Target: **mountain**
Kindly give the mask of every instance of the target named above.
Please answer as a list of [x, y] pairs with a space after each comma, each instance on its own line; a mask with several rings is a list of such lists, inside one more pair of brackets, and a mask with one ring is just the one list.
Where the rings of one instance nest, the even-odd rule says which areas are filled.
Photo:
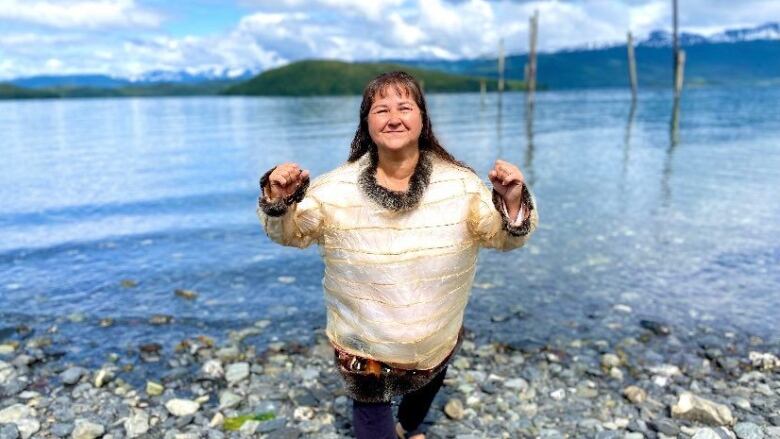
[[158, 85], [163, 83], [195, 85], [213, 82], [237, 82], [246, 80], [254, 74], [248, 70], [240, 70], [224, 68], [214, 68], [214, 69], [194, 71], [179, 71], [157, 70], [146, 72], [142, 74], [127, 78], [117, 77], [99, 74], [51, 75], [41, 75], [14, 79], [6, 82], [21, 87], [35, 89], [62, 88], [92, 88], [109, 89], [125, 87], [142, 87], [148, 85]]
[[[296, 62], [279, 68], [266, 71], [245, 82], [230, 87], [223, 93], [230, 95], [300, 96], [329, 95], [360, 95], [368, 82], [380, 73], [398, 70], [405, 70], [416, 77], [421, 83], [426, 91], [433, 92], [480, 91], [480, 78], [456, 75], [386, 63], [353, 63], [325, 60], [308, 60]], [[523, 84], [519, 81], [512, 81], [507, 84], [508, 89], [523, 89]], [[497, 80], [487, 80], [486, 85], [489, 90], [496, 90]]]
[[[686, 54], [685, 85], [726, 85], [768, 83], [780, 84], [780, 23], [769, 23], [752, 29], [731, 30], [707, 37], [688, 33], [681, 34], [680, 43]], [[600, 48], [572, 49], [549, 53], [540, 53], [537, 60], [538, 83], [554, 89], [601, 87], [628, 87], [627, 46], [617, 44]], [[658, 30], [636, 45], [635, 50], [639, 83], [640, 87], [667, 87], [671, 85], [672, 71], [671, 34]], [[496, 58], [450, 61], [432, 60], [399, 60], [394, 62], [417, 68], [433, 69], [447, 73], [494, 78], [498, 76]], [[527, 54], [506, 57], [506, 78], [522, 80]]]

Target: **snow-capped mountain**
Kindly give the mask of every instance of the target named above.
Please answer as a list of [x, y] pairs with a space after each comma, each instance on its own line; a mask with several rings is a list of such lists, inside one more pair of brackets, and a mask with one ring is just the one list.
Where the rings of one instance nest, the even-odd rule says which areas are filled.
[[[689, 46], [698, 44], [715, 43], [732, 43], [745, 41], [762, 40], [780, 40], [780, 23], [775, 22], [773, 23], [768, 23], [752, 28], [728, 30], [708, 36], [684, 32], [680, 32], [680, 44], [683, 46]], [[668, 47], [672, 45], [672, 36], [671, 32], [663, 30], [652, 31], [647, 39], [639, 43], [640, 46], [651, 47]]]
[[149, 71], [139, 75], [128, 78], [132, 83], [158, 83], [162, 82], [175, 83], [183, 83], [188, 84], [219, 80], [235, 80], [248, 79], [256, 73], [246, 69], [232, 69], [224, 67], [211, 67], [209, 68], [194, 68], [177, 71], [171, 70], [159, 70]]

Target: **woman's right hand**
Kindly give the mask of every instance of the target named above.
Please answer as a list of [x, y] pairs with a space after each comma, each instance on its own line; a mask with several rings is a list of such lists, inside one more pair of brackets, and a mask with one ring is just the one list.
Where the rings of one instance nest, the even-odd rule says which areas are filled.
[[269, 180], [268, 196], [273, 200], [277, 200], [281, 198], [287, 198], [293, 194], [309, 176], [308, 170], [303, 170], [295, 163], [288, 162], [278, 165], [270, 175]]

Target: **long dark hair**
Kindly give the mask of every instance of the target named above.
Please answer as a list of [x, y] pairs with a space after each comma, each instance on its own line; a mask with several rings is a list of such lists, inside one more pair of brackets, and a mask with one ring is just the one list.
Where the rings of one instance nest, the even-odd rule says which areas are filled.
[[383, 96], [386, 90], [391, 87], [400, 94], [408, 93], [415, 101], [421, 112], [422, 122], [422, 128], [418, 143], [419, 150], [426, 150], [438, 155], [441, 159], [467, 169], [472, 169], [468, 166], [454, 158], [439, 142], [434, 133], [422, 90], [417, 80], [408, 73], [401, 71], [394, 71], [379, 75], [368, 83], [364, 90], [360, 111], [360, 117], [359, 124], [352, 142], [348, 162], [354, 162], [368, 152], [376, 153], [376, 146], [370, 136], [368, 126], [368, 115], [375, 98], [378, 94]]

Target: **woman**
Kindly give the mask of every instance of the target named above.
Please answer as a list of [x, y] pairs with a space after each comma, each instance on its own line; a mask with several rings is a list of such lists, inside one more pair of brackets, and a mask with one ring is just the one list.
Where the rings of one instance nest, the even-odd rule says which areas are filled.
[[[262, 192], [256, 212], [269, 238], [281, 244], [303, 248], [317, 241], [325, 263], [323, 283], [327, 308], [327, 335], [334, 347], [334, 360], [345, 382], [347, 392], [353, 400], [353, 426], [357, 438], [425, 438], [422, 423], [445, 376], [447, 364], [462, 342], [462, 320], [475, 272], [478, 248], [489, 247], [505, 251], [522, 246], [536, 227], [539, 218], [519, 168], [499, 159], [488, 175], [493, 187], [492, 194], [475, 172], [448, 153], [435, 137], [419, 83], [403, 71], [378, 75], [364, 90], [359, 123], [347, 162], [310, 182], [308, 172], [294, 163], [283, 163], [266, 172], [260, 181]], [[399, 423], [394, 425], [390, 399], [404, 394], [398, 410]]]

